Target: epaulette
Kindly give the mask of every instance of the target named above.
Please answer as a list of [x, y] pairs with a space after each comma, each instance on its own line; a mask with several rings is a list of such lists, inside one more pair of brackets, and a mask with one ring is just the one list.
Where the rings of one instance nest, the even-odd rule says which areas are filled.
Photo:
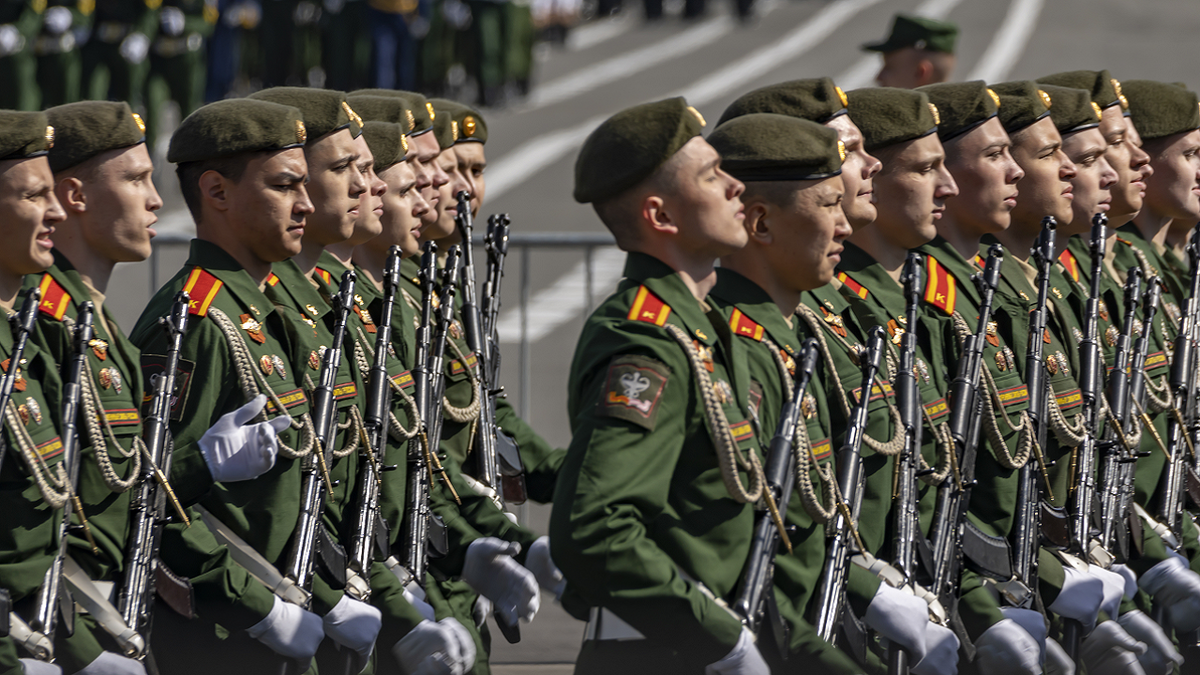
[[277, 285], [280, 280], [278, 276], [272, 272], [268, 277], [266, 281], [267, 285], [273, 287]]
[[627, 317], [630, 320], [641, 321], [653, 324], [657, 326], [663, 326], [670, 314], [671, 308], [644, 285], [639, 288]]
[[851, 291], [860, 298], [865, 299], [868, 297], [869, 293], [867, 289], [852, 279], [844, 272], [837, 272], [837, 279]]
[[926, 256], [927, 278], [924, 298], [926, 302], [938, 308], [949, 315], [953, 314], [956, 302], [956, 279], [932, 256]]
[[1129, 246], [1133, 246], [1133, 242], [1130, 240], [1118, 236], [1114, 238], [1116, 239], [1116, 241]]
[[981, 269], [985, 267], [986, 263], [985, 259], [979, 254], [976, 254], [970, 261], [977, 267]]
[[327, 285], [331, 284], [333, 277], [331, 273], [326, 270], [322, 269], [318, 267], [315, 270], [316, 275]]
[[41, 313], [52, 317], [57, 321], [62, 319], [71, 301], [71, 297], [49, 273], [45, 273], [39, 285], [41, 296], [39, 307]]
[[1078, 261], [1072, 252], [1068, 249], [1064, 249], [1058, 259], [1061, 264], [1072, 279], [1078, 283], [1080, 280], [1080, 273]]
[[189, 275], [183, 290], [188, 293], [190, 298], [188, 312], [201, 317], [205, 317], [211, 304], [223, 286], [223, 282], [200, 267], [195, 267]]
[[764, 328], [743, 314], [740, 310], [735, 308], [731, 317], [730, 323], [730, 327], [734, 334], [750, 338], [757, 341], [761, 341], [764, 333]]

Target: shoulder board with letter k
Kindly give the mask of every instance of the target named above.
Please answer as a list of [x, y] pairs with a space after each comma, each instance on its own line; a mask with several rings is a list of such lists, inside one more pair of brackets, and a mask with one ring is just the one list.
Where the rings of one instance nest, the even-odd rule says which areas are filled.
[[839, 271], [836, 278], [852, 292], [859, 297], [863, 299], [867, 298], [869, 294], [868, 290], [860, 284], [855, 281], [844, 272]]
[[1076, 282], [1080, 282], [1080, 275], [1079, 264], [1073, 253], [1068, 249], [1064, 249], [1058, 259], [1060, 263], [1066, 271], [1069, 276]]
[[758, 341], [762, 340], [764, 333], [764, 328], [745, 315], [738, 309], [735, 308], [732, 314], [730, 322], [730, 327], [734, 334], [749, 338]]
[[926, 256], [927, 278], [924, 299], [930, 304], [938, 308], [949, 315], [953, 314], [956, 301], [956, 279], [932, 256]]
[[210, 306], [224, 284], [213, 275], [199, 267], [195, 267], [189, 275], [183, 290], [188, 293], [190, 298], [188, 312], [201, 317], [206, 316]]
[[70, 304], [71, 297], [54, 278], [47, 272], [42, 278], [39, 287], [41, 294], [41, 299], [38, 310], [43, 314], [51, 316], [56, 320], [61, 320]]
[[627, 316], [629, 320], [641, 321], [653, 324], [657, 326], [663, 326], [670, 314], [671, 308], [643, 284], [638, 290], [633, 303]]

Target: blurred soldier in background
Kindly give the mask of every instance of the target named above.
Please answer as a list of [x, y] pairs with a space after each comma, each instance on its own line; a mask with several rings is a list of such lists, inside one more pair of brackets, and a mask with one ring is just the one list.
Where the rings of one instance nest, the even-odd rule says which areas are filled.
[[205, 77], [205, 41], [212, 34], [219, 15], [216, 0], [165, 0], [159, 11], [158, 31], [151, 48], [149, 74], [146, 83], [146, 135], [148, 147], [153, 150], [164, 107], [169, 100], [178, 103], [181, 120], [200, 106], [203, 100]]
[[0, 81], [4, 86], [0, 87], [0, 108], [32, 110], [37, 106], [34, 85], [34, 62], [30, 44], [38, 29], [39, 16], [26, 0], [3, 0], [0, 4]]
[[94, 7], [93, 0], [48, 0], [41, 16], [41, 24], [33, 45], [33, 53], [36, 58], [36, 81], [41, 94], [40, 104], [43, 109], [77, 101], [80, 95], [82, 64], [79, 50], [80, 38], [87, 35]]
[[141, 105], [148, 66], [147, 59], [151, 44], [151, 36], [157, 34], [157, 10], [162, 0], [96, 0], [92, 28], [89, 38], [81, 49], [82, 65], [83, 97], [98, 100], [124, 100], [136, 109]]
[[894, 20], [891, 33], [884, 41], [864, 45], [863, 50], [881, 53], [883, 58], [883, 66], [875, 79], [880, 87], [914, 88], [948, 81], [955, 65], [955, 45], [959, 31], [955, 24], [935, 19], [898, 13]]

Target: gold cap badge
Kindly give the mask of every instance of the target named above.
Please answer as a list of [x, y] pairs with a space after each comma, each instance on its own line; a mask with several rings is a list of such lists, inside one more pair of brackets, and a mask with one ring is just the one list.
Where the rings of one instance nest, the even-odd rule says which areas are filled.
[[458, 124], [456, 120], [451, 120], [452, 141], [457, 142], [459, 137]]
[[998, 95], [991, 88], [987, 88], [987, 92], [998, 109], [1001, 105], [1001, 101]]
[[845, 92], [840, 87], [835, 85], [835, 90], [840, 101], [843, 107], [844, 108], [848, 107], [849, 103], [848, 98]]
[[305, 126], [302, 120], [295, 120], [295, 132], [296, 142], [300, 144], [306, 143], [307, 139], [307, 134]]
[[1120, 82], [1115, 78], [1110, 78], [1110, 82], [1113, 87], [1117, 97], [1123, 110], [1128, 109], [1129, 105], [1128, 99], [1123, 94]]
[[426, 102], [426, 107], [431, 120], [436, 120], [436, 114], [433, 107], [431, 103]]
[[1102, 112], [1100, 106], [1096, 102], [1092, 101], [1091, 105], [1096, 115], [1097, 119], [1100, 119], [1102, 116]]
[[141, 116], [137, 113], [131, 113], [133, 119], [141, 132], [144, 134], [146, 130], [146, 126]]
[[349, 105], [347, 101], [342, 101], [341, 105], [349, 120], [353, 122], [361, 128], [363, 125], [363, 120]]
[[928, 105], [931, 113], [933, 117], [936, 124], [940, 125], [940, 114], [935, 104], [934, 105], [931, 101]]
[[843, 142], [839, 139], [837, 142], [838, 151], [841, 161], [845, 161], [847, 154], [846, 148]]
[[1049, 94], [1044, 91], [1039, 89], [1038, 92], [1041, 98], [1043, 103], [1047, 109], [1052, 108], [1052, 100]]
[[477, 123], [474, 117], [468, 114], [463, 121], [463, 133], [465, 137], [473, 137], [476, 131]]
[[694, 107], [689, 105], [687, 109], [699, 122], [702, 128], [706, 126], [706, 121], [699, 111]]
[[406, 136], [402, 134], [400, 138], [401, 146], [403, 150], [405, 155], [407, 155], [409, 148], [409, 144]]
[[47, 144], [48, 149], [52, 149], [54, 145], [55, 131], [53, 126], [47, 126], [45, 130], [45, 140]]
[[415, 130], [415, 120], [413, 112], [409, 109], [405, 108], [404, 111], [407, 127], [406, 131], [410, 132]]

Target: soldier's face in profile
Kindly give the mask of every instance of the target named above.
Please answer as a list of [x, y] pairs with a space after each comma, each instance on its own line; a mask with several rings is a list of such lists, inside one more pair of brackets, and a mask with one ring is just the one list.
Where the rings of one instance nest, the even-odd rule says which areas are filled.
[[1018, 182], [1025, 175], [1010, 154], [1011, 143], [998, 118], [993, 117], [974, 129], [951, 140], [946, 145], [947, 167], [959, 188], [959, 194], [945, 203], [948, 217], [967, 232], [979, 236], [1005, 230], [1011, 223], [1011, 212], [1017, 205]]
[[71, 209], [81, 209], [82, 234], [91, 249], [106, 259], [116, 262], [135, 262], [145, 260], [151, 254], [151, 240], [156, 232], [151, 228], [158, 220], [156, 212], [164, 205], [152, 181], [153, 165], [145, 144], [109, 151], [89, 161], [97, 162], [93, 169], [84, 174], [80, 190], [82, 201]]
[[24, 275], [43, 271], [53, 264], [51, 235], [55, 224], [64, 220], [65, 214], [54, 192], [54, 178], [45, 156], [26, 159], [0, 161], [0, 221], [5, 224], [6, 245], [0, 247], [0, 270], [10, 275]]
[[796, 181], [797, 188], [789, 204], [770, 204], [766, 217], [772, 242], [764, 250], [771, 261], [772, 270], [791, 290], [799, 292], [821, 287], [830, 282], [840, 258], [844, 240], [850, 235], [851, 229], [845, 216], [843, 203], [845, 191], [841, 177], [836, 176], [820, 180]]
[[1063, 151], [1076, 167], [1076, 175], [1072, 178], [1073, 194], [1072, 206], [1073, 218], [1071, 227], [1064, 230], [1065, 237], [1084, 232], [1090, 225], [1092, 217], [1099, 212], [1107, 213], [1111, 207], [1112, 197], [1110, 189], [1117, 181], [1118, 175], [1107, 160], [1107, 145], [1098, 127], [1070, 134], [1063, 139]]
[[410, 257], [419, 253], [420, 248], [419, 239], [421, 231], [424, 226], [421, 218], [430, 208], [417, 187], [417, 180], [410, 162], [400, 162], [385, 170], [380, 176], [387, 184], [388, 190], [383, 194], [382, 233], [368, 244], [374, 248], [386, 250], [393, 245], [400, 246], [404, 257]]
[[1200, 216], [1200, 129], [1151, 141], [1147, 143], [1154, 174], [1148, 181], [1144, 207], [1158, 217], [1198, 220]]
[[[223, 209], [232, 234], [262, 262], [272, 263], [281, 261], [300, 253], [307, 217], [314, 210], [306, 190], [307, 167], [303, 148], [291, 148], [275, 152], [255, 155], [248, 160], [241, 180], [236, 183], [227, 179], [220, 181], [224, 199]], [[210, 172], [201, 177], [201, 186], [205, 187], [205, 178]]]
[[1117, 180], [1110, 190], [1112, 200], [1109, 212], [1110, 223], [1124, 223], [1133, 217], [1141, 209], [1145, 186], [1145, 178], [1144, 173], [1149, 171], [1148, 164], [1148, 156], [1128, 137], [1126, 121], [1119, 105], [1113, 105], [1103, 110], [1099, 130], [1107, 145], [1105, 158], [1117, 175]]
[[454, 151], [458, 160], [458, 170], [460, 174], [470, 185], [472, 215], [478, 215], [486, 190], [485, 172], [487, 164], [483, 143], [473, 142], [464, 142], [454, 145]]
[[847, 155], [842, 167], [842, 177], [845, 193], [842, 203], [848, 223], [855, 230], [860, 229], [874, 221], [877, 214], [875, 206], [872, 202], [873, 192], [873, 178], [882, 168], [880, 161], [865, 150], [861, 131], [848, 115], [840, 115], [825, 123], [825, 126], [835, 129], [846, 150]]
[[344, 242], [351, 236], [362, 205], [362, 197], [368, 190], [367, 182], [356, 166], [360, 158], [359, 149], [349, 129], [343, 129], [326, 135], [305, 147], [309, 176], [308, 192], [315, 210], [308, 219], [305, 236], [323, 246]]
[[[1070, 183], [1076, 172], [1074, 165], [1062, 149], [1062, 139], [1052, 120], [1047, 116], [1013, 135], [1012, 155], [1025, 174], [1017, 201], [1017, 206], [1013, 211], [1013, 222], [1030, 226], [1040, 223], [1045, 216], [1055, 216], [1059, 229], [1069, 227], [1073, 218], [1072, 204], [1074, 187]], [[1090, 222], [1082, 226], [1090, 227]]]
[[932, 240], [937, 234], [935, 223], [945, 210], [947, 200], [958, 194], [957, 185], [946, 167], [944, 150], [936, 134], [929, 135], [893, 146], [883, 158], [883, 169], [874, 180], [875, 197], [878, 213], [876, 221], [880, 233], [895, 247], [905, 249], [915, 248]]
[[698, 136], [688, 141], [671, 160], [671, 167], [675, 172], [671, 193], [663, 196], [664, 209], [672, 218], [679, 234], [678, 240], [681, 247], [704, 257], [718, 258], [745, 246], [748, 240], [743, 224], [744, 212], [740, 198], [745, 186], [720, 168], [721, 157], [708, 142]]
[[353, 232], [347, 243], [356, 246], [372, 239], [382, 231], [381, 217], [383, 209], [382, 198], [388, 188], [386, 184], [374, 171], [375, 161], [363, 134], [354, 140], [360, 154], [356, 167], [368, 186], [368, 190], [362, 195], [360, 207]]
[[[422, 193], [430, 207], [436, 207], [440, 199], [439, 189], [451, 179], [440, 166], [438, 160], [441, 154], [441, 150], [433, 132], [430, 131], [410, 138], [410, 142], [415, 143], [417, 154], [417, 160], [421, 165], [421, 169], [426, 175], [430, 185], [422, 187]], [[435, 225], [437, 217], [437, 212], [435, 208], [431, 208], [423, 218], [427, 225]]]
[[459, 242], [459, 234], [456, 227], [457, 205], [457, 195], [461, 190], [470, 193], [470, 186], [458, 170], [457, 156], [454, 147], [442, 152], [435, 162], [441, 172], [447, 176], [448, 180], [438, 188], [438, 202], [436, 206], [437, 217], [434, 224], [425, 229], [422, 236], [423, 241], [445, 241], [447, 246]]

